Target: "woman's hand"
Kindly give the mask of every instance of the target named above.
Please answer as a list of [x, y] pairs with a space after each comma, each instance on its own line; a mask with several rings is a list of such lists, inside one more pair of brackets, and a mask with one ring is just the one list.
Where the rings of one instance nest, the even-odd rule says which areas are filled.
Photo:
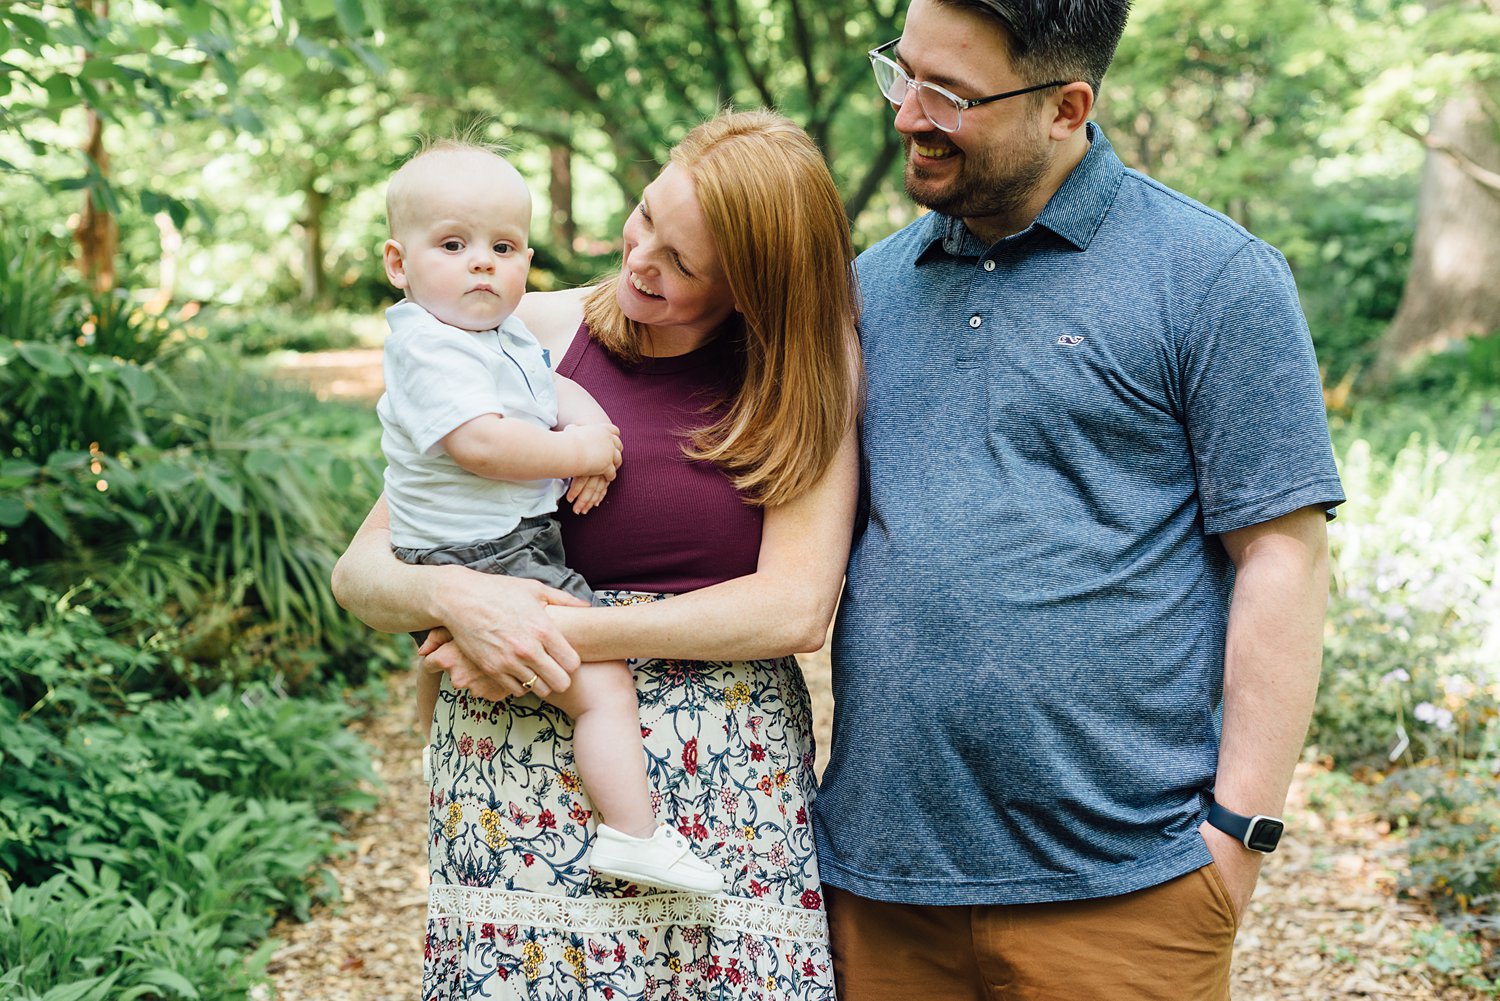
[[[505, 701], [515, 693], [475, 667], [452, 640], [452, 636], [444, 626], [429, 630], [427, 637], [418, 649], [420, 670], [436, 674], [447, 673], [454, 688], [468, 691], [481, 698], [497, 702]], [[543, 682], [539, 681], [532, 688], [544, 687]]]
[[581, 660], [544, 610], [550, 605], [588, 606], [588, 602], [532, 580], [468, 571], [448, 586], [443, 598], [446, 626], [435, 628], [419, 649], [423, 670], [448, 672], [454, 685], [495, 701], [532, 692], [544, 696], [567, 689]]

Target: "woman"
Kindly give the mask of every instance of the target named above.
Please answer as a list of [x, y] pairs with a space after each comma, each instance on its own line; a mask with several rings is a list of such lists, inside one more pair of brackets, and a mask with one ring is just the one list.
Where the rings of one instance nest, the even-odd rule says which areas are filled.
[[[813, 791], [811, 721], [806, 689], [791, 654], [820, 647], [838, 596], [858, 491], [854, 425], [859, 381], [851, 246], [842, 206], [820, 154], [805, 133], [780, 115], [757, 112], [722, 115], [688, 134], [624, 225], [622, 270], [591, 291], [527, 295], [520, 314], [565, 373], [591, 391], [621, 429], [627, 459], [602, 506], [584, 517], [561, 513], [569, 560], [613, 607], [583, 608], [537, 583], [447, 567], [405, 566], [390, 556], [383, 502], [372, 511], [334, 574], [338, 599], [368, 623], [389, 631], [438, 628], [423, 648], [428, 668], [448, 671], [434, 724], [429, 853], [432, 875], [423, 998], [833, 998], [823, 907], [805, 802]], [[726, 878], [725, 897], [659, 893], [589, 875], [592, 810], [572, 768], [569, 719], [534, 696], [563, 686], [579, 658], [633, 657], [654, 805]]]

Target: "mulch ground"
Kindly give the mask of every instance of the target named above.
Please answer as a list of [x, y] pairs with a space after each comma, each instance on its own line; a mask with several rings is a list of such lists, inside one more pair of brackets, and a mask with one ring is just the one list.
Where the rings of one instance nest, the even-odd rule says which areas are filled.
[[[1404, 969], [1413, 932], [1434, 923], [1422, 906], [1397, 896], [1394, 886], [1404, 861], [1399, 844], [1371, 816], [1339, 806], [1311, 810], [1306, 803], [1310, 771], [1303, 771], [1295, 785], [1287, 815], [1291, 836], [1269, 861], [1238, 939], [1233, 974], [1235, 1001], [1330, 1001], [1401, 998], [1411, 1001], [1457, 1001], [1481, 996], [1470, 990], [1435, 984], [1420, 972]], [[354, 820], [348, 830], [349, 851], [330, 865], [342, 890], [339, 902], [316, 910], [309, 922], [282, 921], [272, 934], [283, 942], [270, 963], [276, 997], [285, 1001], [364, 1001], [418, 997], [426, 897], [424, 789], [421, 782], [418, 737], [409, 722], [413, 697], [409, 678], [393, 679], [391, 702], [355, 727], [374, 749], [376, 769], [386, 786], [377, 809]], [[832, 703], [824, 655], [805, 659], [820, 748], [827, 748]]]
[[[1299, 771], [1286, 814], [1290, 834], [1267, 864], [1237, 940], [1233, 972], [1234, 1001], [1341, 1001], [1400, 998], [1410, 1001], [1465, 1001], [1483, 996], [1473, 990], [1435, 983], [1420, 971], [1408, 969], [1413, 933], [1436, 923], [1426, 908], [1395, 893], [1399, 874], [1406, 863], [1398, 839], [1355, 804], [1308, 806], [1308, 788], [1316, 780], [1310, 768]], [[425, 858], [426, 811], [419, 756], [420, 740], [410, 723], [414, 698], [409, 677], [393, 680], [391, 702], [354, 726], [374, 749], [374, 766], [385, 785], [378, 808], [350, 821], [347, 852], [330, 865], [342, 893], [338, 902], [316, 910], [307, 924], [283, 920], [272, 933], [282, 944], [270, 961], [275, 997], [284, 1001], [392, 1001], [418, 998], [427, 885]], [[379, 348], [296, 356], [285, 374], [314, 385], [320, 396], [374, 400], [381, 391]], [[813, 699], [819, 755], [827, 753], [832, 706], [826, 653], [802, 660]]]

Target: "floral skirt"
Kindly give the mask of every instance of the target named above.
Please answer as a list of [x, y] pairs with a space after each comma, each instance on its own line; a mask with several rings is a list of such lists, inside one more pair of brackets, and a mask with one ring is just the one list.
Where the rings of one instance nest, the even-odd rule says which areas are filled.
[[[652, 798], [658, 819], [674, 826], [725, 875], [726, 895], [713, 897], [657, 890], [594, 875], [586, 865], [596, 821], [574, 766], [569, 717], [534, 696], [495, 704], [444, 685], [434, 721], [429, 853], [431, 879], [423, 981], [423, 1000], [496, 999], [658, 1001], [828, 999], [835, 997], [826, 924], [807, 808], [815, 787], [810, 702], [799, 668], [791, 657], [743, 662], [633, 660]], [[657, 597], [602, 591], [606, 603], [653, 600]]]

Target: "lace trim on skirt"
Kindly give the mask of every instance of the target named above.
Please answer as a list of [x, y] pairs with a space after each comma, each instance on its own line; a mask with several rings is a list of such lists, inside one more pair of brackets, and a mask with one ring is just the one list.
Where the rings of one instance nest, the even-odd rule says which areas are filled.
[[825, 911], [792, 907], [740, 897], [699, 895], [683, 893], [658, 893], [640, 897], [612, 899], [560, 897], [479, 887], [440, 885], [429, 889], [428, 919], [456, 918], [466, 922], [554, 929], [580, 933], [600, 933], [666, 925], [697, 926], [793, 941], [826, 942], [828, 933]]

